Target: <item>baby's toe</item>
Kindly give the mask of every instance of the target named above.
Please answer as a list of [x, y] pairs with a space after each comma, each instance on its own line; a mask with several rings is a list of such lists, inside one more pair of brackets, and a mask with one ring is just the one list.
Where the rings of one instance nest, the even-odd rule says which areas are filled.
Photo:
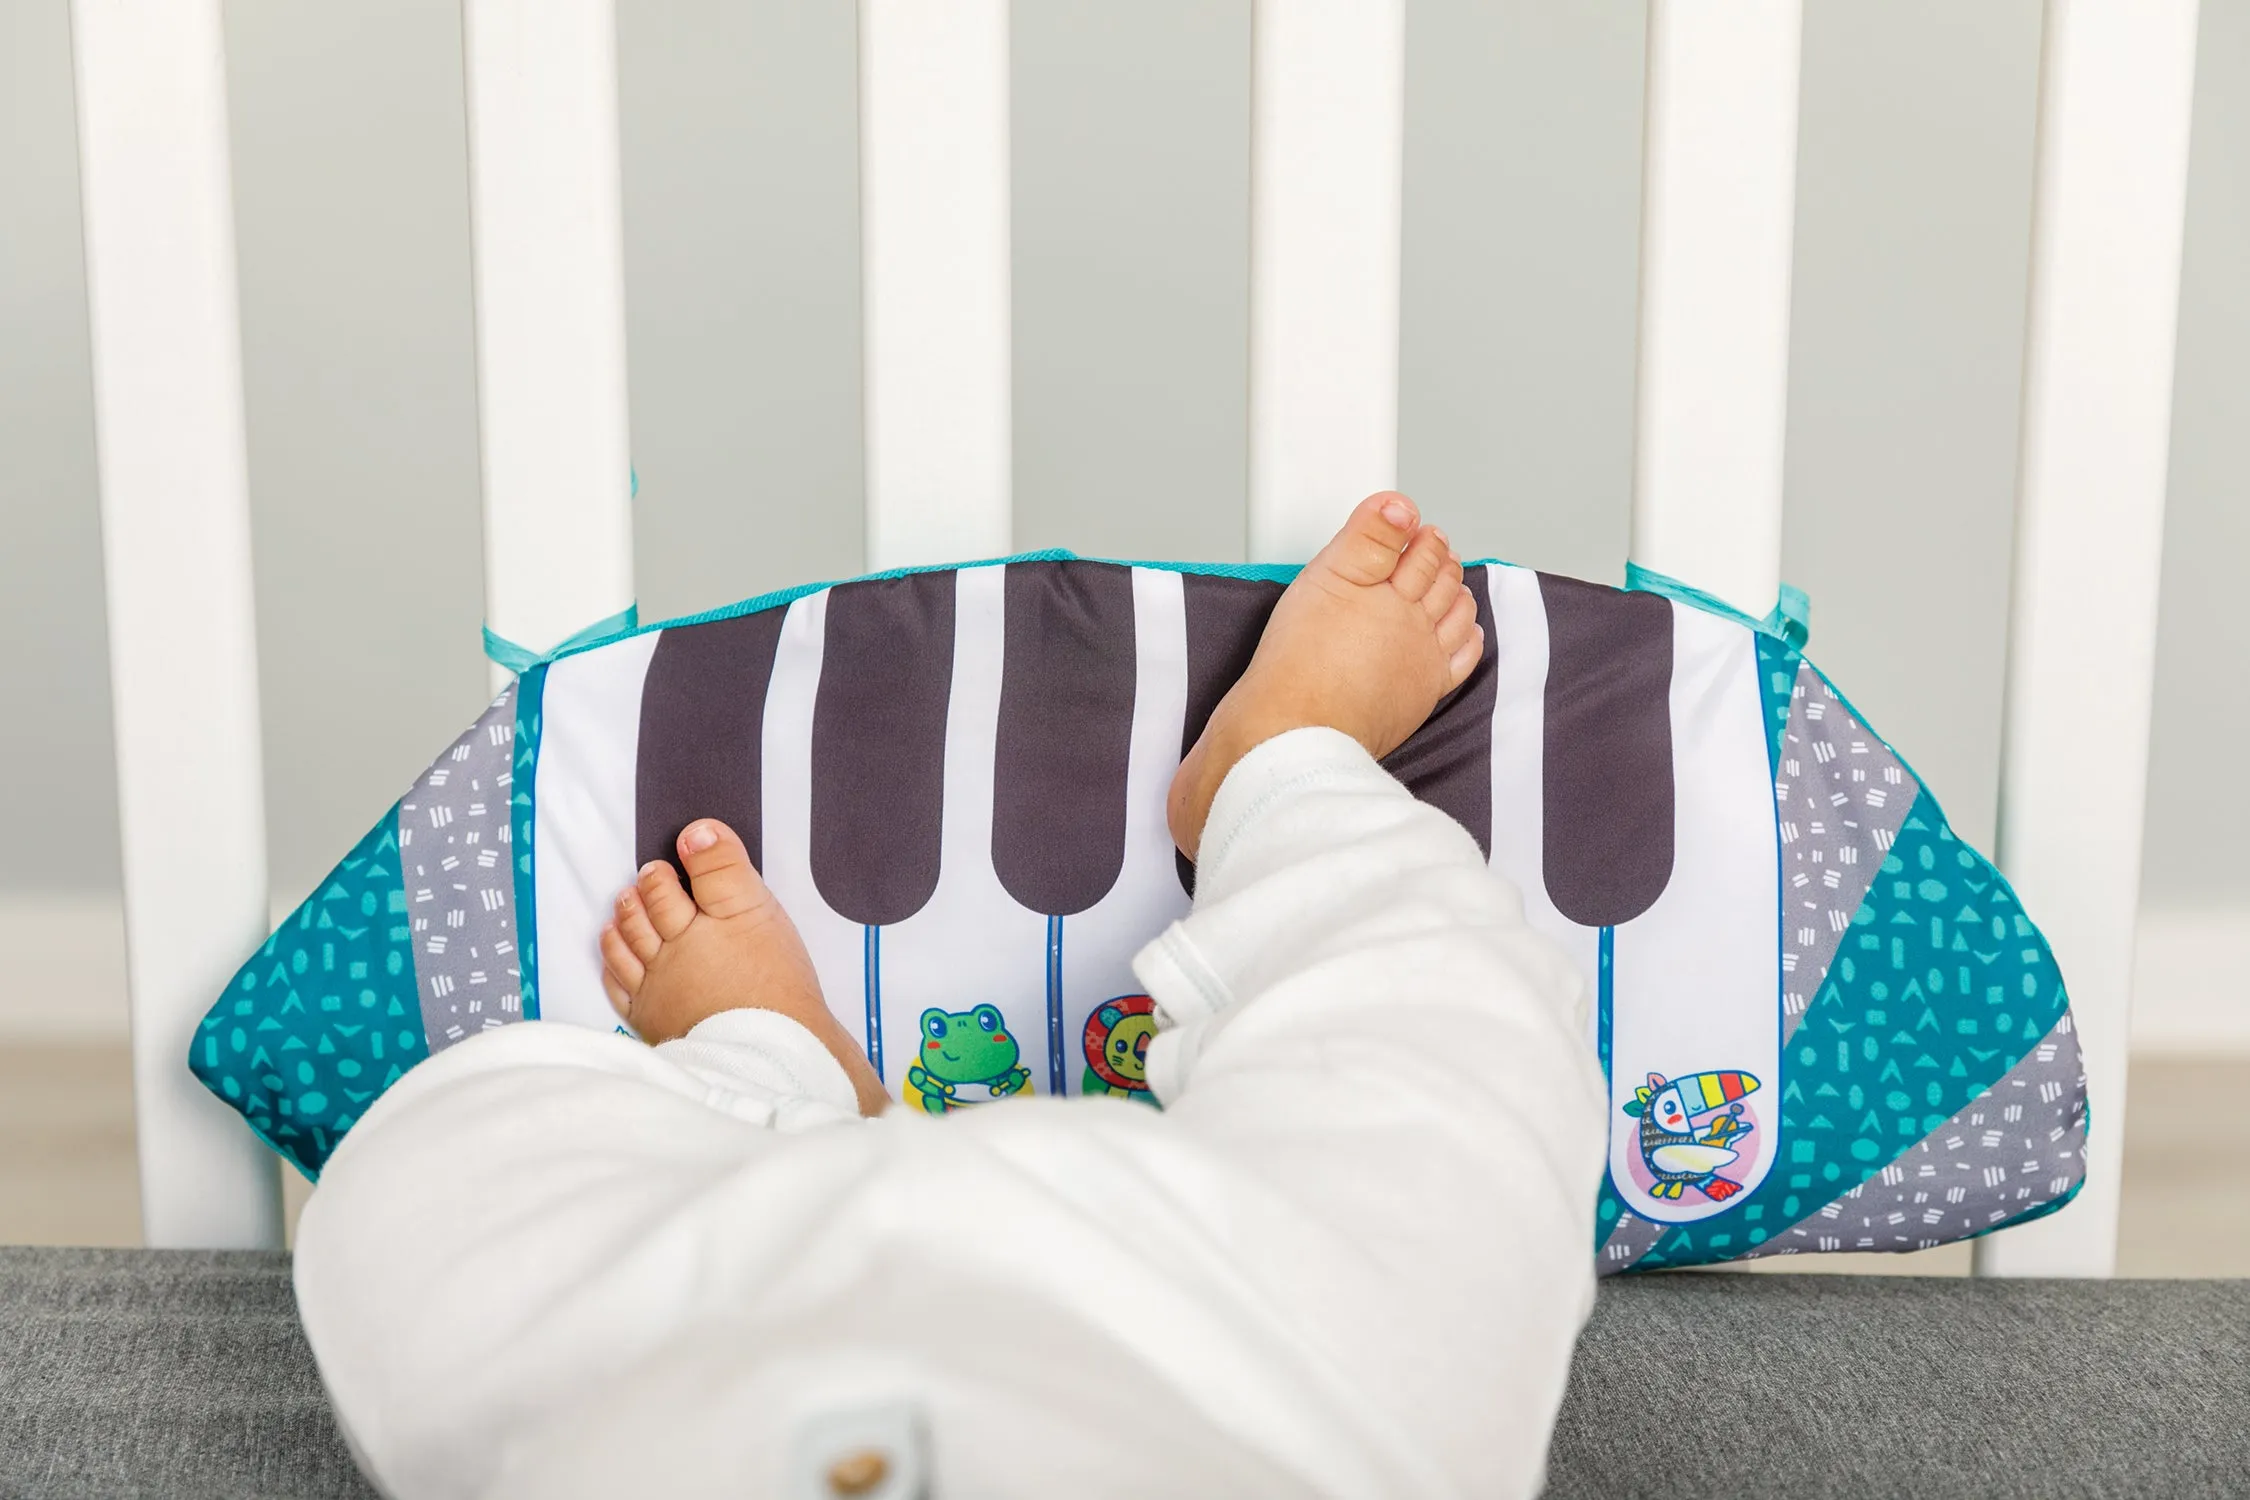
[[613, 1009], [620, 1019], [629, 1022], [633, 998], [605, 968], [603, 979], [603, 989]]
[[1454, 591], [1449, 606], [1436, 624], [1434, 633], [1440, 649], [1449, 657], [1476, 636], [1477, 626], [1475, 598], [1465, 587]]
[[1354, 510], [1341, 529], [1314, 560], [1313, 566], [1325, 566], [1350, 583], [1369, 587], [1391, 576], [1402, 550], [1412, 538], [1419, 515], [1411, 500], [1403, 495], [1386, 491], [1367, 497]]
[[645, 977], [645, 964], [630, 949], [615, 923], [605, 925], [600, 937], [600, 950], [603, 958], [605, 987], [612, 987], [629, 997], [636, 995]]
[[767, 898], [766, 888], [750, 860], [741, 838], [725, 822], [706, 818], [689, 824], [678, 840], [678, 852], [692, 882], [694, 904], [704, 913], [724, 920], [747, 912]]
[[628, 949], [644, 965], [652, 961], [662, 945], [663, 940], [652, 925], [637, 888], [629, 886], [618, 895], [615, 906], [615, 925]]
[[1437, 573], [1421, 601], [1425, 615], [1434, 624], [1442, 621], [1454, 606], [1457, 599], [1466, 593], [1463, 567], [1457, 557], [1450, 554], [1440, 566]]
[[1472, 620], [1468, 628], [1468, 637], [1462, 644], [1452, 649], [1447, 662], [1448, 691], [1464, 682], [1475, 668], [1483, 653], [1485, 642], [1485, 628]]
[[1442, 574], [1451, 566], [1451, 548], [1443, 532], [1434, 526], [1424, 526], [1415, 536], [1404, 552], [1390, 578], [1391, 586], [1405, 599], [1415, 602], [1423, 600]]
[[655, 860], [641, 868], [636, 882], [641, 904], [657, 936], [667, 942], [675, 940], [684, 933], [697, 916], [695, 903], [682, 885], [672, 865], [665, 860]]

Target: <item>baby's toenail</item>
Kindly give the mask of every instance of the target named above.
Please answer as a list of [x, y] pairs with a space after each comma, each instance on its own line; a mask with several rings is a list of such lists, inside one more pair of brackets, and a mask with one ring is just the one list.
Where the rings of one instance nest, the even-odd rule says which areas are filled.
[[1411, 504], [1403, 496], [1392, 496], [1381, 508], [1382, 515], [1392, 524], [1403, 529], [1411, 526], [1415, 518]]
[[636, 904], [636, 897], [634, 892], [627, 890], [618, 896], [616, 904], [618, 909], [622, 912], [629, 912]]
[[714, 846], [718, 841], [718, 833], [708, 824], [697, 824], [690, 827], [683, 836], [682, 844], [687, 853], [700, 852]]
[[666, 862], [661, 860], [652, 860], [641, 867], [637, 873], [641, 876], [648, 876], [660, 869], [665, 867]]

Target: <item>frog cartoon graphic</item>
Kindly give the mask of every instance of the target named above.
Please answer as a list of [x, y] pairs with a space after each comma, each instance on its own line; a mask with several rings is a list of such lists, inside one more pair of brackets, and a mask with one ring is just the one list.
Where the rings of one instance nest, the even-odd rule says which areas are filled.
[[[988, 1003], [957, 1014], [932, 1007], [921, 1014], [919, 1028], [921, 1039], [917, 1062], [909, 1068], [901, 1096], [908, 1105], [933, 1115], [1024, 1092], [1030, 1084], [1030, 1071], [1018, 1065], [1021, 1050], [999, 1010]], [[978, 1091], [964, 1098], [964, 1088]]]
[[1158, 1103], [1146, 1080], [1146, 1051], [1157, 1029], [1150, 996], [1129, 994], [1106, 1001], [1090, 1015], [1082, 1035], [1082, 1048], [1087, 1063], [1081, 1092], [1136, 1100], [1155, 1107]]

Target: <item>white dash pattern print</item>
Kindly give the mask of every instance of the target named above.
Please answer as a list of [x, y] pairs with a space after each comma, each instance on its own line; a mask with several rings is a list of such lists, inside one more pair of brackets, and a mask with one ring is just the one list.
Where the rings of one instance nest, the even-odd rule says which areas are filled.
[[432, 1054], [475, 1033], [522, 1019], [521, 984], [513, 906], [510, 805], [514, 751], [516, 688], [512, 683], [478, 720], [418, 781], [398, 807], [398, 840], [424, 1030]]

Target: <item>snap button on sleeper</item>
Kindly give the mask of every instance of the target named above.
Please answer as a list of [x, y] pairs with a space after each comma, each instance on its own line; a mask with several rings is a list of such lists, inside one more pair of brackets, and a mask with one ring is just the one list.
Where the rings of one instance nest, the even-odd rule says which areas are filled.
[[863, 1449], [839, 1459], [827, 1471], [827, 1480], [831, 1493], [840, 1496], [858, 1496], [868, 1494], [884, 1483], [890, 1472], [889, 1457], [879, 1449]]
[[783, 1494], [787, 1500], [926, 1500], [929, 1486], [926, 1440], [919, 1410], [912, 1402], [894, 1399], [831, 1407], [807, 1414], [795, 1436]]

